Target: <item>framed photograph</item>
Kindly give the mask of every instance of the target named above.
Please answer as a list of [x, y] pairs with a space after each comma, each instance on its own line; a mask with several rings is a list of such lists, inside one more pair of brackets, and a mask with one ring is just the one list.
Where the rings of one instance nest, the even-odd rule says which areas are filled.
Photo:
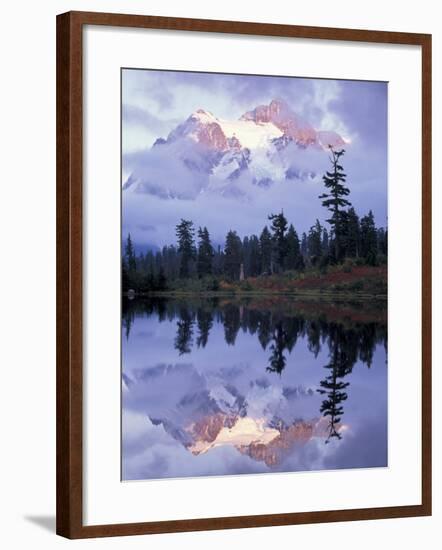
[[68, 12], [57, 17], [57, 533], [65, 537], [78, 538], [431, 515], [431, 35], [82, 12]]

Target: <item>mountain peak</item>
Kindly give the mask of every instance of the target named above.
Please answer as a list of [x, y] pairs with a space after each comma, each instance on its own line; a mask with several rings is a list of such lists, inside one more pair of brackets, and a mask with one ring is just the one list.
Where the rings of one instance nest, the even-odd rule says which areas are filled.
[[192, 114], [190, 118], [195, 119], [196, 119], [200, 122], [205, 123], [209, 123], [216, 122], [219, 120], [209, 111], [205, 110], [201, 108], [200, 108], [195, 111]]
[[269, 104], [263, 104], [259, 105], [254, 109], [243, 114], [240, 118], [240, 120], [252, 120], [256, 122], [273, 122], [279, 118], [290, 116], [294, 114], [287, 103], [282, 99], [276, 98], [271, 100]]
[[210, 149], [221, 151], [225, 151], [229, 148], [227, 139], [220, 125], [220, 121], [209, 111], [199, 108], [192, 113], [184, 122], [178, 125], [175, 129], [171, 131], [166, 141], [169, 143], [175, 142], [181, 138], [188, 138]]
[[289, 106], [286, 101], [280, 98], [275, 98], [270, 102], [269, 106], [269, 110], [274, 113], [278, 113], [278, 114], [284, 111], [287, 112], [291, 112], [291, 110]]
[[[124, 189], [147, 192], [163, 197], [186, 197], [210, 189], [225, 195], [242, 196], [248, 194], [245, 190], [247, 181], [264, 188], [277, 181], [299, 179], [313, 179], [319, 171], [323, 171], [323, 152], [335, 147], [341, 148], [347, 143], [337, 132], [318, 130], [296, 113], [286, 101], [275, 97], [267, 104], [259, 105], [239, 118], [219, 118], [206, 109], [198, 108], [172, 130], [166, 138], [157, 138], [150, 154], [155, 157], [154, 166], [158, 163], [162, 166], [164, 174], [156, 175], [154, 181], [143, 169], [133, 172], [124, 185]], [[178, 189], [170, 192], [170, 165], [179, 166], [188, 179], [195, 182], [195, 187], [189, 185], [191, 191]], [[300, 156], [303, 149], [309, 149], [311, 154], [303, 160]], [[170, 163], [164, 160], [170, 154]]]
[[287, 136], [295, 141], [299, 144], [305, 146], [317, 143], [317, 135], [315, 129], [307, 122], [294, 112], [284, 100], [280, 99], [274, 99], [267, 105], [260, 105], [251, 111], [246, 112], [241, 116], [240, 120], [253, 121], [257, 124], [268, 123], [272, 123]]

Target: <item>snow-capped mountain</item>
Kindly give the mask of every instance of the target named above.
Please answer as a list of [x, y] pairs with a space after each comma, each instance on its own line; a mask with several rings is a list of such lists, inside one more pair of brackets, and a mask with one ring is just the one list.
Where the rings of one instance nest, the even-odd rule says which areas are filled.
[[[267, 105], [260, 105], [244, 114], [237, 120], [220, 119], [206, 110], [198, 109], [172, 131], [166, 139], [158, 138], [152, 148], [141, 155], [138, 163], [124, 183], [123, 189], [135, 192], [146, 192], [165, 198], [191, 198], [202, 192], [218, 192], [224, 195], [242, 194], [249, 184], [267, 187], [281, 181], [299, 179], [315, 179], [324, 162], [324, 151], [346, 145], [346, 141], [337, 132], [317, 130], [295, 112], [283, 100], [273, 100]], [[170, 182], [179, 179], [175, 185]]]

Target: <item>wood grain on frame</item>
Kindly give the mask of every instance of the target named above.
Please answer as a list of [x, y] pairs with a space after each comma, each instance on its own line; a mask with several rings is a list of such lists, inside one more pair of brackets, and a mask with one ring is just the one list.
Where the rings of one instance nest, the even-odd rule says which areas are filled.
[[[222, 529], [391, 518], [431, 515], [431, 35], [394, 32], [326, 28], [255, 23], [83, 12], [70, 12], [57, 16], [57, 411], [57, 533], [68, 538], [79, 538]], [[421, 46], [422, 52], [422, 501], [421, 505], [230, 517], [86, 526], [82, 524], [83, 506], [83, 466], [82, 331], [82, 131], [82, 25], [96, 25], [285, 37], [414, 45]]]

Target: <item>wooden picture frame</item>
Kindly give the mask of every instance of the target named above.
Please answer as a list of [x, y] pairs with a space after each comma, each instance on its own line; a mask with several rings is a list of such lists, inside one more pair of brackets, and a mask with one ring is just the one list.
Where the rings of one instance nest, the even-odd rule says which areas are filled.
[[[406, 33], [239, 22], [83, 12], [70, 12], [57, 16], [57, 533], [68, 538], [82, 538], [269, 526], [421, 516], [431, 515], [431, 35]], [[82, 209], [83, 123], [83, 76], [82, 61], [83, 49], [82, 30], [85, 25], [90, 25], [265, 36], [421, 46], [422, 56], [422, 462], [422, 501], [420, 505], [322, 511], [198, 519], [147, 522], [85, 526], [82, 521], [83, 507], [83, 363], [83, 251], [82, 247], [83, 225]]]

